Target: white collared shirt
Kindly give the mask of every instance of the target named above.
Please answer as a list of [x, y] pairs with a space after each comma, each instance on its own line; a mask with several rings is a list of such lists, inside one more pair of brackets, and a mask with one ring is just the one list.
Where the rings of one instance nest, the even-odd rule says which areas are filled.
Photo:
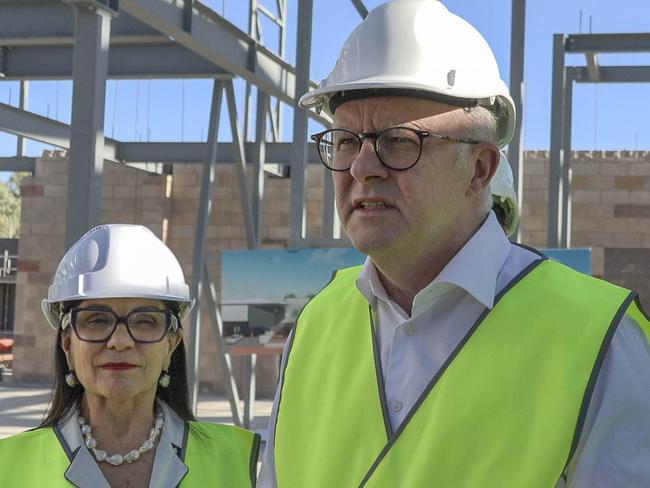
[[[366, 261], [357, 280], [357, 286], [372, 308], [377, 320], [376, 325], [385, 392], [392, 430], [396, 430], [425, 388], [485, 309], [491, 309], [499, 292], [528, 265], [540, 257], [535, 254], [508, 241], [491, 211], [483, 225], [431, 283], [417, 294], [409, 315], [389, 298], [369, 257]], [[650, 487], [650, 375], [643, 372], [650, 371], [650, 346], [639, 326], [629, 316], [625, 316], [615, 333], [599, 375], [576, 452], [566, 472], [557, 484], [557, 488], [633, 488]], [[269, 434], [259, 481], [261, 488], [276, 487], [273, 444], [277, 407], [282, 381], [281, 377], [270, 421]]]
[[[154, 461], [149, 488], [167, 488], [176, 487], [187, 473], [189, 469], [180, 458], [180, 453], [183, 447], [185, 428], [185, 422], [175, 414], [168, 405], [163, 402], [158, 402], [163, 411], [164, 425], [156, 448]], [[57, 427], [66, 445], [64, 447], [73, 457], [71, 464], [65, 474], [66, 479], [79, 488], [110, 488], [94, 457], [85, 446], [78, 422], [78, 415], [75, 409], [70, 415], [59, 423]]]

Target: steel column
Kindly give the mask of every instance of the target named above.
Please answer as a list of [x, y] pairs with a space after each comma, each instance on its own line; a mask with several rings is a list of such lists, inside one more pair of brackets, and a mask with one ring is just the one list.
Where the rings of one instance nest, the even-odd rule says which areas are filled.
[[215, 172], [214, 165], [216, 158], [223, 87], [223, 81], [215, 80], [213, 86], [211, 111], [208, 136], [207, 149], [204, 162], [199, 201], [194, 247], [191, 296], [197, 301], [191, 315], [190, 339], [188, 365], [188, 379], [190, 387], [190, 395], [192, 410], [196, 414], [199, 387], [200, 327], [201, 302], [203, 277], [206, 229], [208, 225], [211, 207], [211, 197]]
[[296, 96], [293, 102], [294, 113], [293, 130], [293, 142], [291, 158], [291, 187], [289, 221], [289, 231], [288, 248], [298, 248], [301, 240], [305, 237], [305, 209], [306, 181], [305, 174], [307, 155], [307, 147], [308, 111], [301, 109], [298, 105], [298, 100], [300, 96], [308, 91], [310, 87], [309, 80], [311, 46], [312, 36], [312, 22], [313, 0], [304, 0], [298, 3], [298, 30], [296, 44], [296, 79], [295, 92]]
[[262, 222], [262, 206], [264, 191], [264, 168], [266, 161], [266, 136], [267, 128], [266, 123], [269, 97], [263, 91], [257, 91], [257, 100], [256, 131], [254, 167], [253, 192], [252, 208], [255, 232], [255, 241], [256, 247], [260, 246], [262, 242], [263, 229]]
[[244, 416], [242, 410], [239, 395], [239, 391], [233, 373], [231, 357], [228, 353], [227, 348], [223, 340], [223, 323], [218, 304], [217, 293], [208, 268], [207, 263], [204, 263], [204, 295], [206, 302], [208, 314], [210, 318], [216, 340], [217, 351], [224, 377], [224, 381], [233, 419], [233, 423], [238, 426], [242, 426]]
[[324, 176], [323, 214], [323, 228], [322, 237], [326, 239], [336, 239], [340, 238], [340, 225], [335, 206], [335, 193], [331, 171], [324, 167], [323, 166]]
[[[508, 159], [512, 169], [515, 190], [517, 194], [519, 208], [522, 208], [523, 195], [524, 149], [524, 133], [523, 129], [524, 111], [523, 101], [524, 97], [524, 68], [526, 0], [512, 0], [511, 41], [510, 72], [510, 93], [514, 102], [516, 111], [516, 121], [514, 134], [508, 150]], [[519, 224], [513, 237], [518, 243], [521, 239]]]
[[244, 404], [243, 427], [247, 429], [250, 429], [252, 421], [254, 418], [254, 410], [253, 406], [255, 402], [256, 392], [256, 374], [255, 374], [257, 355], [252, 353], [251, 355], [243, 357], [243, 372], [245, 388], [244, 395]]
[[67, 250], [81, 235], [101, 221], [102, 176], [104, 152], [104, 124], [105, 90], [107, 73], [111, 15], [107, 10], [78, 5], [75, 9], [75, 41], [73, 51], [73, 84], [68, 191], [66, 219], [65, 246]]
[[[29, 94], [29, 82], [24, 80], [20, 81], [19, 107], [20, 110], [26, 111], [27, 109]], [[17, 139], [17, 145], [16, 156], [20, 157], [24, 156], [24, 138], [19, 135]]]
[[562, 125], [564, 109], [565, 71], [565, 34], [555, 34], [553, 40], [553, 64], [552, 87], [551, 134], [549, 162], [548, 217], [547, 244], [548, 248], [557, 248], [560, 244], [560, 238], [562, 230], [562, 187], [563, 155], [563, 129]]
[[368, 13], [369, 13], [362, 0], [351, 0], [353, 4], [360, 16], [364, 19], [367, 17]]
[[228, 80], [225, 84], [225, 89], [229, 114], [233, 143], [233, 147], [235, 151], [235, 161], [238, 173], [240, 198], [245, 224], [247, 244], [249, 249], [254, 249], [257, 241], [251, 208], [247, 181], [245, 155], [244, 143], [237, 118], [236, 102], [232, 80]]
[[572, 171], [571, 164], [572, 110], [573, 80], [569, 68], [565, 68], [564, 102], [562, 127], [563, 131], [562, 142], [562, 227], [560, 242], [561, 247], [566, 248], [571, 248], [571, 189]]

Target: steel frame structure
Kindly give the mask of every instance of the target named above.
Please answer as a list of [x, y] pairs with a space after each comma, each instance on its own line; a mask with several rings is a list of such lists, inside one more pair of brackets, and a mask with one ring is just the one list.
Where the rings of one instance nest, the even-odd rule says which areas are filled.
[[[650, 66], [600, 66], [598, 62], [598, 53], [627, 53], [650, 52], [650, 33], [625, 33], [623, 34], [555, 34], [553, 41], [553, 70], [549, 181], [548, 248], [570, 247], [571, 223], [571, 140], [573, 83], [650, 83]], [[565, 56], [568, 52], [585, 54], [587, 66], [565, 66]]]
[[[245, 217], [247, 246], [252, 249], [260, 246], [264, 170], [278, 173], [277, 164], [286, 168], [281, 174], [292, 173], [291, 213], [304, 214], [304, 163], [319, 163], [313, 143], [307, 144], [307, 116], [327, 126], [330, 120], [311, 111], [297, 110], [297, 97], [316, 85], [309, 78], [309, 50], [303, 47], [311, 41], [311, 0], [299, 2], [296, 68], [285, 61], [286, 0], [276, 0], [279, 16], [275, 16], [257, 0], [251, 0], [251, 23], [247, 35], [209, 8], [195, 0], [0, 0], [0, 79], [21, 81], [20, 107], [0, 104], [0, 130], [18, 136], [16, 157], [0, 158], [0, 170], [35, 171], [35, 158], [24, 157], [23, 142], [26, 138], [69, 149], [70, 164], [68, 201], [66, 249], [87, 229], [100, 223], [100, 192], [104, 159], [149, 170], [153, 167], [170, 170], [174, 163], [203, 163], [203, 169], [194, 252], [192, 291], [198, 302], [191, 318], [189, 372], [193, 405], [196, 409], [201, 309], [206, 311], [214, 330], [235, 424], [249, 426], [251, 415], [247, 401], [242, 411], [229, 357], [221, 338], [222, 325], [214, 283], [207, 267], [215, 258], [205, 253], [205, 238], [210, 209], [215, 164], [236, 164], [242, 205]], [[208, 141], [204, 143], [167, 142], [163, 143], [122, 142], [104, 137], [103, 118], [106, 79], [153, 79], [205, 78], [214, 80]], [[29, 80], [73, 80], [72, 125], [68, 125], [27, 111]], [[240, 129], [232, 79], [238, 77], [257, 90], [255, 137], [251, 142], [247, 136], [253, 120], [246, 103], [243, 133]], [[325, 225], [333, 229], [318, 240], [292, 239], [292, 247], [340, 244], [333, 214], [333, 191], [327, 190]], [[280, 27], [278, 55], [264, 45], [258, 26], [258, 14], [265, 15]], [[296, 110], [293, 135], [297, 145], [280, 142], [280, 103], [287, 103]], [[225, 94], [233, 143], [217, 142], [220, 108]], [[253, 193], [249, 196], [246, 181], [247, 160], [254, 163]], [[368, 12], [361, 0], [350, 0], [363, 18]], [[266, 141], [268, 118], [270, 122], [272, 142]], [[250, 386], [244, 398], [255, 399]], [[249, 358], [249, 372], [256, 358]]]

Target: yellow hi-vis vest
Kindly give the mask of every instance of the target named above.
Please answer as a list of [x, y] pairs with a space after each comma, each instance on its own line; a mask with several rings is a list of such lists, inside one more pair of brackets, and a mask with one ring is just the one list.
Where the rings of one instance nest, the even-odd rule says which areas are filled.
[[[259, 435], [236, 427], [198, 422], [190, 422], [186, 426], [186, 443], [182, 450], [181, 459], [188, 466], [188, 471], [179, 486], [183, 488], [225, 487], [241, 488], [255, 486], [256, 468], [259, 445]], [[65, 478], [65, 473], [76, 453], [67, 454], [53, 428], [41, 428], [0, 440], [0, 487], [7, 488], [38, 487], [57, 488], [69, 488], [74, 485]]]
[[635, 300], [636, 294], [606, 282], [576, 272], [560, 264], [540, 259], [521, 272], [496, 299], [494, 308], [483, 313], [426, 388], [396, 432], [391, 432], [377, 347], [367, 302], [354, 285], [360, 268], [344, 269], [306, 306], [298, 319], [285, 367], [275, 434], [275, 466], [279, 488], [358, 487], [397, 488], [554, 488], [576, 447], [598, 373], [614, 332], [627, 310], [650, 338], [650, 323]]

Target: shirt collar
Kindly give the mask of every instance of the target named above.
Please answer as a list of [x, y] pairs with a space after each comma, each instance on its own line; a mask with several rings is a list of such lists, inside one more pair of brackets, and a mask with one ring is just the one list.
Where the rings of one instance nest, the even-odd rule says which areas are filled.
[[[187, 473], [188, 468], [181, 458], [181, 454], [185, 438], [185, 430], [189, 428], [186, 422], [178, 417], [165, 402], [157, 401], [164, 415], [164, 425], [156, 449], [150, 487], [156, 487], [177, 486]], [[66, 443], [68, 451], [72, 453], [71, 463], [65, 474], [66, 479], [76, 486], [81, 487], [95, 487], [110, 488], [93, 457], [85, 446], [78, 423], [78, 414], [76, 408], [65, 418], [57, 426], [63, 437], [62, 441]]]
[[[486, 219], [479, 229], [450, 261], [433, 281], [417, 294], [414, 300], [412, 316], [419, 310], [430, 305], [444, 293], [456, 288], [461, 288], [489, 309], [493, 308], [498, 274], [505, 263], [512, 245], [491, 210]], [[369, 304], [374, 305], [378, 299], [392, 303], [380, 281], [377, 271], [370, 257], [368, 256], [356, 280], [357, 287]]]

